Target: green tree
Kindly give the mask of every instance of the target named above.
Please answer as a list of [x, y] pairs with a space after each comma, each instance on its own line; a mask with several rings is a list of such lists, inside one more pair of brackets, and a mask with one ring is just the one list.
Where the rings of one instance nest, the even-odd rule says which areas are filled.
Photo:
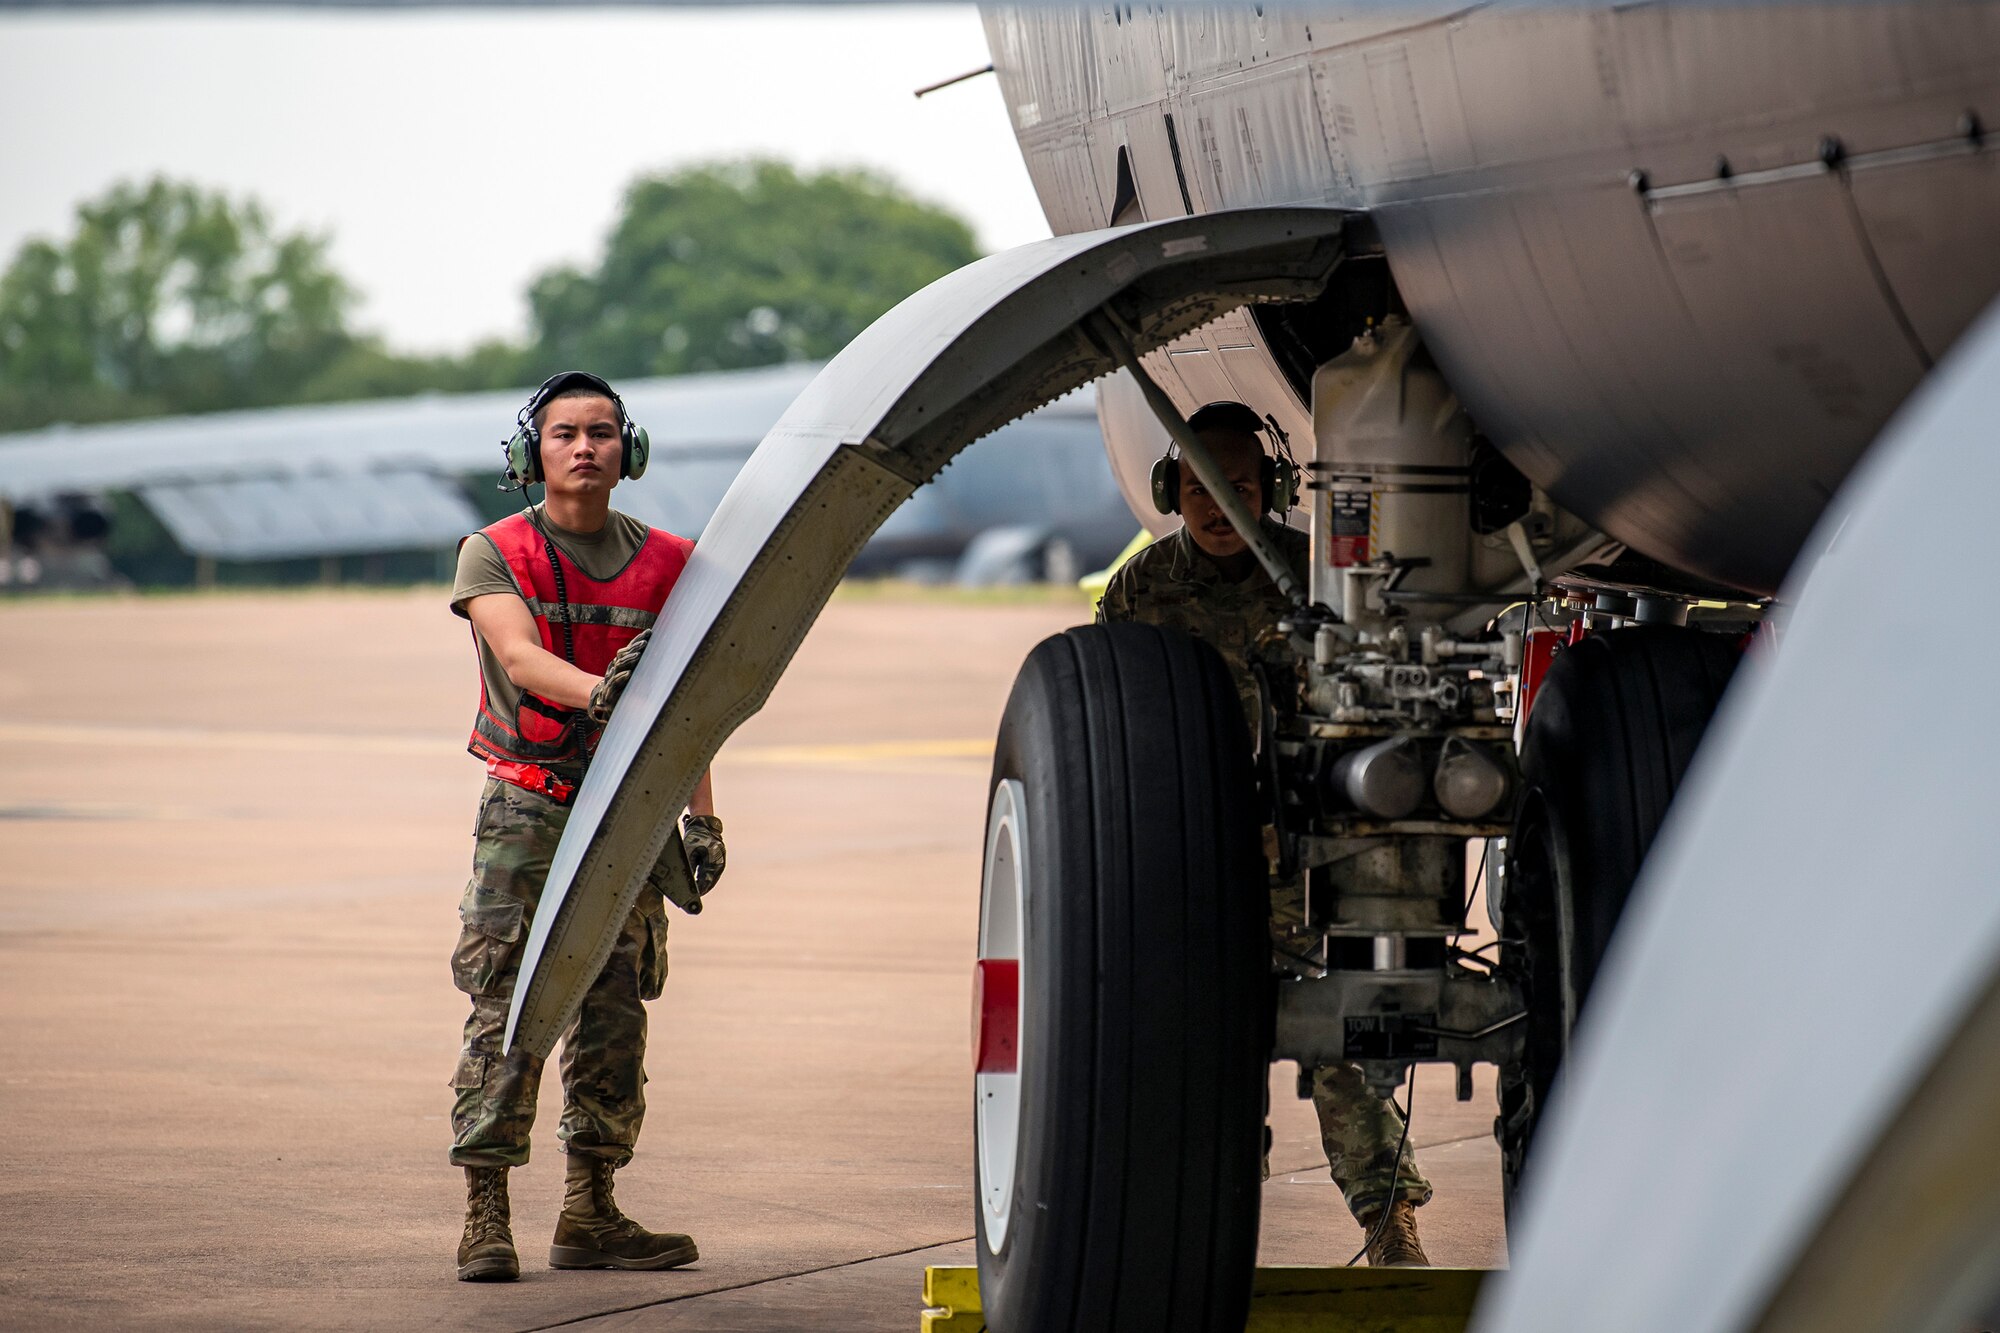
[[589, 273], [567, 266], [543, 273], [528, 293], [534, 330], [529, 351], [538, 375], [550, 367], [585, 364], [607, 375], [667, 374], [746, 367], [831, 356], [880, 315], [923, 285], [979, 257], [970, 228], [950, 212], [915, 199], [884, 178], [864, 170], [830, 170], [804, 175], [780, 161], [755, 160], [698, 166], [640, 179], [630, 187], [600, 263]]
[[978, 256], [967, 224], [864, 170], [800, 173], [783, 162], [752, 160], [699, 166], [634, 182], [596, 268], [548, 270], [528, 292], [534, 332], [526, 346], [488, 340], [461, 356], [406, 356], [348, 325], [355, 292], [329, 264], [325, 236], [277, 230], [262, 204], [164, 178], [121, 184], [78, 207], [73, 232], [61, 241], [30, 240], [0, 277], [0, 429], [294, 403], [519, 387], [565, 365], [588, 365], [610, 375], [666, 374], [829, 357], [898, 300]]
[[525, 364], [522, 347], [497, 340], [482, 341], [462, 356], [426, 356], [395, 353], [374, 336], [360, 337], [333, 362], [299, 389], [295, 402], [334, 402], [405, 396], [428, 392], [452, 393], [515, 388], [536, 378]]
[[140, 184], [123, 183], [78, 207], [74, 232], [61, 243], [36, 239], [24, 245], [0, 279], [0, 428], [22, 428], [57, 420], [83, 420], [283, 403], [344, 354], [355, 341], [345, 325], [354, 292], [327, 263], [325, 237], [275, 229], [262, 205], [163, 177]]

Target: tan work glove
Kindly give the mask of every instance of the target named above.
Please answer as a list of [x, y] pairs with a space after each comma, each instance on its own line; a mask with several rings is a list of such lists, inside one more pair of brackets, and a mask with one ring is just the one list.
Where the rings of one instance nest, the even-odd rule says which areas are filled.
[[585, 710], [590, 720], [600, 725], [606, 724], [650, 638], [650, 628], [641, 631], [612, 657], [602, 678], [592, 690]]
[[715, 815], [690, 815], [683, 826], [683, 840], [697, 893], [704, 894], [712, 889], [721, 876], [726, 864], [726, 854], [722, 834], [722, 821]]

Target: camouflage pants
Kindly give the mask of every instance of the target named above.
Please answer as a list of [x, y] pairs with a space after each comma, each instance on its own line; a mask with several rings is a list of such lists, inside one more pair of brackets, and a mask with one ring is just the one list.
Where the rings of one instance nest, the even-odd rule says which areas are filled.
[[[489, 779], [478, 810], [473, 872], [460, 904], [462, 930], [451, 963], [454, 984], [473, 999], [455, 1076], [451, 1162], [466, 1166], [518, 1166], [527, 1163], [543, 1061], [520, 1050], [502, 1057], [501, 1044], [527, 932], [570, 809], [519, 787]], [[568, 1152], [604, 1157], [619, 1165], [629, 1161], [645, 1113], [643, 1055], [648, 1024], [643, 1001], [660, 996], [667, 972], [667, 923], [661, 894], [649, 883], [565, 1037], [560, 1069], [566, 1099], [557, 1135]]]
[[[1399, 1109], [1370, 1092], [1359, 1066], [1345, 1062], [1312, 1071], [1311, 1094], [1332, 1179], [1340, 1186], [1347, 1206], [1356, 1215], [1380, 1207], [1385, 1198], [1402, 1198], [1420, 1207], [1432, 1198], [1432, 1187], [1416, 1166], [1413, 1153], [1406, 1147], [1399, 1157], [1397, 1150], [1404, 1137], [1404, 1121]], [[1295, 885], [1272, 886], [1272, 931], [1280, 946], [1291, 948], [1282, 937], [1287, 929], [1305, 920], [1302, 891]]]
[[1313, 1070], [1312, 1097], [1332, 1178], [1340, 1186], [1348, 1207], [1357, 1217], [1394, 1196], [1421, 1206], [1432, 1198], [1432, 1187], [1416, 1166], [1412, 1152], [1406, 1146], [1399, 1160], [1396, 1149], [1403, 1138], [1404, 1122], [1400, 1110], [1371, 1092], [1359, 1067], [1350, 1062]]

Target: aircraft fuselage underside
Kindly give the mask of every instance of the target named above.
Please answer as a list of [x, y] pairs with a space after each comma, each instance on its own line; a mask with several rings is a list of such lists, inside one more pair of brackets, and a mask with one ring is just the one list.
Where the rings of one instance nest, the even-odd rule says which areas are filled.
[[[1030, 173], [1057, 233], [1271, 202], [1318, 202], [1369, 213], [1402, 301], [1481, 431], [1563, 506], [1652, 559], [1749, 591], [1773, 592], [1835, 488], [1914, 386], [2000, 288], [2000, 159], [1983, 130], [2000, 116], [2000, 6], [1853, 6], [1296, 8], [1195, 6], [987, 9], [989, 44]], [[1238, 397], [1301, 427], [1309, 404], [1258, 320], [1238, 315], [1154, 355], [1148, 362], [1185, 411], [1215, 397]], [[1150, 462], [1160, 437], [1125, 426], [1110, 443], [1122, 475]]]

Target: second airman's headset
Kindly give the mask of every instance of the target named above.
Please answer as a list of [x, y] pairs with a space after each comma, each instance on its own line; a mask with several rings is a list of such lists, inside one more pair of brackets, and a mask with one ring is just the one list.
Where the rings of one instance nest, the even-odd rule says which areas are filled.
[[[1245, 403], [1224, 400], [1207, 404], [1194, 413], [1188, 423], [1192, 430], [1226, 429], [1252, 435], [1269, 434], [1272, 446], [1271, 452], [1260, 451], [1259, 469], [1264, 512], [1285, 513], [1297, 503], [1300, 473], [1296, 461], [1291, 457], [1288, 437], [1272, 417], [1261, 417]], [[1177, 451], [1171, 449], [1154, 464], [1150, 481], [1153, 504], [1162, 515], [1181, 512], [1181, 461]]]
[[541, 433], [536, 415], [563, 391], [583, 387], [606, 396], [615, 406], [620, 426], [621, 446], [619, 477], [636, 479], [644, 473], [649, 459], [650, 443], [647, 431], [632, 421], [621, 398], [605, 379], [585, 371], [564, 371], [547, 378], [517, 415], [516, 432], [505, 442], [506, 467], [504, 488], [517, 490], [545, 481], [540, 454]]

